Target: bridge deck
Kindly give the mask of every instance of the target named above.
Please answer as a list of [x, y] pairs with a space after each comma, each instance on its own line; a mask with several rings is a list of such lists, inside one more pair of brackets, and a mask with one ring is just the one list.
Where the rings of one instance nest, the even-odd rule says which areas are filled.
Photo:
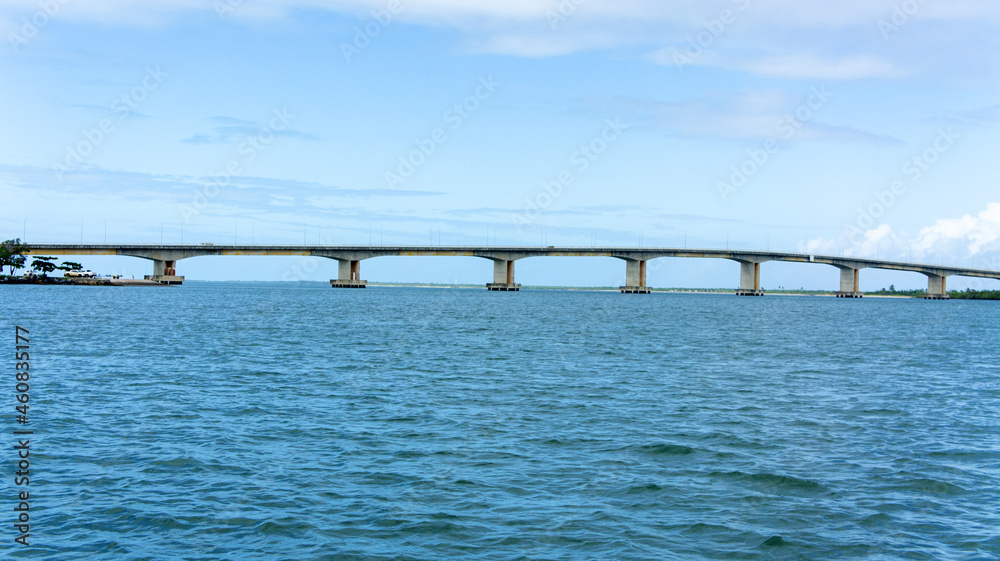
[[745, 262], [781, 261], [825, 264], [843, 268], [863, 269], [868, 268], [909, 271], [941, 276], [962, 276], [1000, 279], [1000, 271], [961, 267], [905, 262], [846, 256], [835, 256], [801, 253], [746, 250], [616, 247], [451, 246], [372, 246], [288, 245], [236, 245], [170, 244], [160, 245], [80, 244], [29, 244], [31, 254], [76, 255], [118, 255], [173, 260], [212, 255], [277, 256], [316, 256], [334, 259], [355, 260], [386, 256], [472, 256], [498, 260], [502, 259], [511, 260], [542, 256], [600, 256], [642, 261], [665, 257], [692, 258], [719, 258]]

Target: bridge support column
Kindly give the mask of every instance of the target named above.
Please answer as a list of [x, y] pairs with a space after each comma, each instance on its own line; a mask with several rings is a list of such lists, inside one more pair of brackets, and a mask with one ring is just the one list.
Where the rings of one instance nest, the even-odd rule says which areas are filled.
[[950, 298], [947, 293], [946, 282], [946, 277], [938, 275], [925, 273], [928, 277], [928, 288], [927, 293], [924, 298], [926, 299], [941, 300]]
[[620, 293], [639, 294], [647, 294], [651, 292], [646, 286], [646, 260], [634, 260], [630, 259], [626, 261], [626, 281], [625, 286], [620, 287]]
[[175, 266], [176, 260], [165, 260], [153, 259], [153, 274], [144, 276], [145, 279], [155, 281], [164, 284], [182, 284], [184, 276], [177, 276]]
[[761, 296], [765, 293], [760, 288], [760, 262], [747, 262], [741, 261], [740, 288], [736, 291], [736, 295], [745, 296]]
[[514, 260], [494, 259], [494, 269], [493, 282], [486, 285], [489, 291], [519, 291], [522, 285], [514, 283]]
[[835, 294], [839, 298], [862, 298], [863, 296], [859, 289], [859, 284], [860, 270], [852, 268], [840, 268], [840, 290]]
[[360, 260], [338, 260], [338, 279], [329, 281], [333, 288], [365, 288], [368, 281], [360, 280]]

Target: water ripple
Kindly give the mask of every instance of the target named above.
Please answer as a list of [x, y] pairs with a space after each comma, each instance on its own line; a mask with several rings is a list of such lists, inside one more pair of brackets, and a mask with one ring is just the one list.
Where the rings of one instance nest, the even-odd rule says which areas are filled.
[[112, 560], [169, 559], [484, 560], [607, 559], [624, 560], [999, 559], [1000, 513], [1000, 326], [993, 303], [783, 298], [741, 299], [726, 295], [654, 295], [635, 299], [612, 293], [530, 291], [505, 295], [469, 290], [375, 289], [339, 292], [322, 285], [191, 284], [175, 290], [68, 290], [64, 287], [0, 286], [0, 306], [33, 332], [32, 412], [38, 433], [33, 443], [33, 551], [0, 546], [3, 558]]

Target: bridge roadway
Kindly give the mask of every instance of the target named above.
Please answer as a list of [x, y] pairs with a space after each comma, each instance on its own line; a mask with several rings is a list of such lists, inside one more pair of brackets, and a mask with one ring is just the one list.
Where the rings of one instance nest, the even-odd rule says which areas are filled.
[[367, 282], [360, 279], [360, 261], [385, 256], [472, 256], [494, 261], [494, 279], [486, 288], [498, 291], [515, 291], [521, 288], [514, 280], [514, 262], [520, 259], [543, 256], [592, 256], [613, 257], [626, 261], [626, 280], [620, 291], [624, 293], [649, 293], [646, 283], [646, 264], [649, 260], [663, 257], [728, 259], [740, 263], [740, 288], [735, 292], [740, 295], [763, 295], [760, 285], [760, 264], [770, 261], [817, 263], [836, 267], [841, 270], [838, 297], [862, 297], [858, 287], [861, 270], [866, 268], [911, 271], [928, 276], [928, 298], [947, 299], [946, 277], [961, 276], [1000, 279], [1000, 271], [861, 258], [781, 252], [741, 250], [617, 247], [553, 247], [430, 246], [210, 245], [29, 244], [29, 255], [123, 255], [153, 260], [153, 273], [145, 278], [168, 284], [180, 284], [185, 278], [176, 274], [176, 261], [187, 258], [216, 255], [271, 256], [313, 256], [333, 259], [339, 261], [338, 278], [331, 280], [331, 286], [339, 288], [363, 288]]

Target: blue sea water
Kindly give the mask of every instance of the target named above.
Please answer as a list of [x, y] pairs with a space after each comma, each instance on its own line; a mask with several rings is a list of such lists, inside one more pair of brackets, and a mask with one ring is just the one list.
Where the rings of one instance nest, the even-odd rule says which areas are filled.
[[31, 330], [32, 521], [30, 549], [14, 544], [14, 376], [5, 376], [0, 514], [0, 555], [12, 559], [95, 560], [254, 559], [348, 560], [561, 559], [656, 560], [999, 559], [1000, 546], [1000, 306], [991, 302], [672, 294], [632, 295], [595, 292], [458, 290], [398, 288], [336, 290], [317, 284], [194, 283], [170, 288], [0, 286], [7, 373], [13, 372], [14, 324]]

